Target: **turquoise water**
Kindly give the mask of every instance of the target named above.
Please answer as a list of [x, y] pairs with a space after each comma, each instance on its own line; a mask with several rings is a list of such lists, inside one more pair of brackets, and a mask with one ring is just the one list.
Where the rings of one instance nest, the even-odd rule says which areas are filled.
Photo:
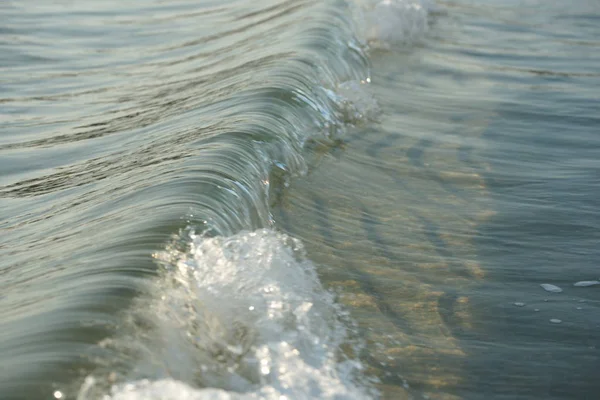
[[600, 362], [600, 216], [599, 57], [600, 7], [595, 2], [485, 1], [432, 2], [399, 0], [213, 2], [202, 0], [136, 2], [127, 0], [83, 4], [65, 1], [8, 2], [0, 5], [0, 397], [8, 399], [412, 399], [593, 399], [600, 388], [595, 376]]

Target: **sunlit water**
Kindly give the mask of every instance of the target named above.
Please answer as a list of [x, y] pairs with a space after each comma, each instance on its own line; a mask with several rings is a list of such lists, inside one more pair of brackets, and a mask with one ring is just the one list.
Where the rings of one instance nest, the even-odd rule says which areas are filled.
[[4, 399], [460, 399], [590, 399], [600, 394], [597, 372], [600, 365], [600, 4], [592, 1], [558, 2], [497, 0], [442, 2], [395, 0], [301, 1], [125, 1], [79, 2], [42, 0], [3, 2], [0, 8], [0, 397]]

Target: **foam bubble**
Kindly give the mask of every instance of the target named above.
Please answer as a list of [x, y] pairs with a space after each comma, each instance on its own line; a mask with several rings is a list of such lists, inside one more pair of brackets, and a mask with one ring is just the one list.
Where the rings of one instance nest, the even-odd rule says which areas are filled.
[[348, 341], [347, 331], [341, 322], [331, 294], [322, 288], [313, 265], [304, 258], [302, 244], [288, 236], [266, 229], [253, 232], [245, 232], [229, 237], [211, 237], [192, 235], [186, 250], [169, 249], [156, 256], [164, 265], [164, 271], [155, 288], [153, 298], [136, 307], [135, 318], [151, 321], [152, 328], [142, 333], [134, 332], [115, 339], [118, 348], [144, 347], [144, 355], [124, 378], [102, 394], [85, 387], [78, 400], [97, 398], [120, 400], [157, 399], [258, 399], [271, 400], [319, 398], [324, 399], [366, 399], [372, 394], [357, 378], [361, 365], [341, 352], [340, 346]]
[[561, 288], [555, 285], [544, 283], [546, 284], [540, 284], [541, 287], [548, 292], [557, 293], [559, 293], [563, 291]]
[[581, 281], [574, 283], [574, 286], [579, 287], [587, 287], [596, 285], [600, 285], [600, 281], [594, 280], [592, 281]]

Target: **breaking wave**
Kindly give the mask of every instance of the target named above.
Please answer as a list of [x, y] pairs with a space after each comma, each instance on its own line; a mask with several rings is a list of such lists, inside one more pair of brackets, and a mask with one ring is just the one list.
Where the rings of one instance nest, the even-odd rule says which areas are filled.
[[[210, 139], [217, 143], [224, 138], [235, 147], [218, 147], [214, 156], [214, 166], [225, 154], [227, 171], [244, 172], [243, 179], [231, 179], [217, 168], [210, 175], [221, 192], [218, 207], [204, 209], [202, 225], [192, 224], [155, 257], [161, 266], [159, 276], [124, 314], [122, 324], [114, 336], [102, 341], [97, 370], [86, 378], [78, 391], [78, 400], [197, 399], [363, 399], [376, 396], [359, 362], [360, 343], [352, 338], [351, 322], [320, 283], [314, 265], [306, 258], [300, 241], [274, 231], [269, 209], [269, 195], [273, 168], [292, 176], [306, 170], [300, 151], [306, 139], [313, 137], [329, 138], [343, 135], [346, 126], [377, 120], [380, 110], [369, 90], [368, 52], [370, 48], [389, 48], [414, 42], [428, 30], [428, 3], [416, 1], [383, 0], [378, 2], [357, 2], [341, 6], [338, 2], [316, 10], [323, 14], [297, 41], [307, 40], [309, 50], [294, 56], [269, 72], [256, 72], [269, 78], [267, 87], [236, 95], [228, 101], [235, 106], [223, 116], [254, 115], [256, 122], [239, 129], [249, 135], [221, 134]], [[268, 100], [253, 104], [252, 99], [258, 93]]]

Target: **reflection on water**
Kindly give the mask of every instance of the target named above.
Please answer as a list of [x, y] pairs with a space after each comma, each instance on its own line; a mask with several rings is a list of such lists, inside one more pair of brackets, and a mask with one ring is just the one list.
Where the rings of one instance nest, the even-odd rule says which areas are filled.
[[599, 274], [599, 137], [598, 6], [590, 2], [411, 1], [399, 0], [217, 2], [192, 0], [140, 3], [128, 1], [83, 4], [67, 2], [13, 2], [0, 5], [4, 23], [0, 32], [0, 184], [0, 345], [2, 398], [229, 399], [333, 398], [440, 399], [549, 399], [592, 398], [599, 388], [594, 373], [600, 363]]

